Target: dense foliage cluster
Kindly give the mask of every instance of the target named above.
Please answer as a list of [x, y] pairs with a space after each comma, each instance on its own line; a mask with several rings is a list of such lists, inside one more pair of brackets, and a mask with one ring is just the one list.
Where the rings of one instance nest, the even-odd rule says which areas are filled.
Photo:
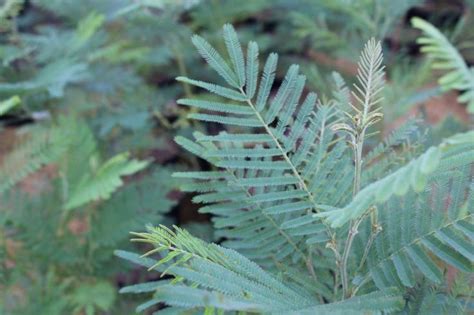
[[[366, 44], [359, 61], [357, 78], [351, 99], [343, 82], [335, 93], [341, 97], [322, 101], [313, 93], [303, 94], [306, 77], [298, 73], [298, 66], [291, 65], [274, 96], [270, 96], [275, 77], [277, 54], [269, 54], [259, 79], [258, 45], [254, 42], [248, 43], [246, 59], [233, 26], [224, 25], [223, 34], [231, 65], [227, 64], [218, 52], [202, 38], [195, 34], [193, 42], [202, 56], [230, 87], [181, 77], [177, 80], [197, 86], [217, 95], [229, 102], [217, 102], [204, 99], [180, 99], [177, 103], [202, 109], [211, 113], [191, 113], [189, 118], [230, 126], [214, 136], [195, 132], [193, 141], [179, 136], [176, 141], [188, 150], [215, 166], [215, 171], [179, 172], [175, 176], [184, 178], [183, 189], [197, 193], [194, 202], [208, 204], [199, 211], [212, 214], [215, 227], [224, 247], [205, 243], [176, 227], [174, 231], [163, 226], [149, 229], [149, 233], [137, 233], [134, 240], [153, 244], [156, 248], [148, 252], [148, 256], [157, 252], [164, 254], [148, 268], [174, 276], [173, 281], [146, 283], [147, 290], [156, 290], [154, 297], [146, 306], [161, 302], [176, 307], [175, 313], [198, 308], [265, 313], [323, 314], [327, 312], [388, 312], [417, 309], [418, 284], [425, 282], [442, 283], [442, 274], [433, 257], [468, 274], [473, 263], [474, 157], [474, 132], [459, 133], [442, 141], [439, 145], [429, 147], [417, 138], [426, 151], [410, 159], [403, 152], [394, 154], [389, 168], [375, 160], [370, 166], [378, 170], [361, 180], [365, 169], [364, 142], [370, 135], [371, 127], [381, 120], [380, 102], [385, 78], [381, 44], [372, 39]], [[450, 296], [433, 286], [442, 308], [464, 312], [465, 297]], [[126, 289], [131, 292], [144, 290], [142, 285]], [[406, 288], [412, 288], [414, 297], [405, 296]]]
[[436, 5], [415, 0], [331, 1], [259, 0], [255, 1], [211, 0], [102, 0], [5, 0], [0, 9], [0, 314], [127, 314], [136, 312], [167, 314], [262, 313], [281, 314], [398, 313], [403, 314], [472, 313], [473, 214], [474, 206], [474, 81], [472, 33], [473, 2]]

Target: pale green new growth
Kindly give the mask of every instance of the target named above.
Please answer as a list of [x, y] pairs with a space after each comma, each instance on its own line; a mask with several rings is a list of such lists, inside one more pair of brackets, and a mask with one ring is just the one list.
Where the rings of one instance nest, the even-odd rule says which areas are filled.
[[13, 108], [17, 106], [21, 103], [21, 98], [16, 95], [0, 102], [0, 116], [4, 115], [5, 114]]
[[121, 176], [131, 175], [145, 168], [149, 163], [145, 161], [129, 160], [129, 153], [123, 153], [111, 158], [98, 168], [94, 175], [86, 174], [72, 190], [71, 195], [65, 205], [65, 209], [68, 210], [78, 207], [92, 201], [110, 198], [111, 194], [120, 187], [123, 183]]
[[[213, 307], [225, 310], [238, 310], [252, 312], [270, 312], [276, 314], [323, 314], [328, 311], [358, 310], [359, 311], [388, 310], [398, 309], [403, 303], [396, 290], [390, 289], [358, 297], [339, 303], [330, 304], [322, 306], [312, 306], [310, 293], [301, 287], [289, 287], [264, 271], [254, 263], [232, 250], [226, 249], [214, 244], [208, 244], [194, 237], [185, 231], [176, 227], [172, 230], [160, 225], [160, 227], [150, 228], [148, 233], [133, 233], [137, 238], [132, 240], [153, 244], [156, 248], [143, 256], [148, 256], [156, 252], [169, 252], [159, 261], [147, 260], [126, 252], [118, 252], [117, 255], [146, 266], [150, 269], [159, 269], [163, 274], [168, 273], [175, 277], [172, 282], [150, 282], [134, 286], [123, 288], [121, 292], [132, 293], [155, 292], [154, 299], [140, 306], [137, 311], [143, 310], [157, 303], [164, 302], [171, 306], [190, 308], [202, 307], [207, 309]], [[183, 282], [196, 284], [191, 287], [186, 285], [176, 284]]]

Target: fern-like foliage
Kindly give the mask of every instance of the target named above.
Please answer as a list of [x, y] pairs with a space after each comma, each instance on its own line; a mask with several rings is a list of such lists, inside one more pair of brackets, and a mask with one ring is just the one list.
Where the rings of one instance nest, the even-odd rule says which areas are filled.
[[0, 116], [4, 115], [5, 114], [13, 108], [17, 106], [21, 103], [21, 99], [16, 95], [0, 102]]
[[368, 42], [363, 49], [358, 66], [358, 73], [357, 77], [358, 83], [354, 85], [355, 90], [352, 94], [359, 104], [359, 106], [352, 106], [357, 113], [356, 120], [361, 119], [360, 125], [364, 128], [368, 128], [380, 118], [379, 109], [375, 108], [382, 100], [381, 94], [384, 84], [384, 76], [385, 76], [381, 43], [372, 38]]
[[129, 153], [123, 153], [111, 158], [98, 168], [95, 174], [85, 174], [82, 179], [78, 182], [77, 186], [72, 188], [72, 192], [68, 200], [64, 206], [67, 210], [75, 208], [94, 200], [103, 199], [108, 199], [115, 190], [124, 184], [120, 177], [138, 172], [147, 166], [148, 162], [135, 160], [129, 160]]
[[397, 166], [403, 165], [409, 160], [416, 156], [423, 147], [421, 143], [423, 141], [425, 134], [420, 127], [420, 119], [410, 119], [401, 126], [389, 134], [384, 140], [378, 144], [365, 154], [364, 159], [362, 177], [362, 187], [371, 181], [382, 178], [389, 173], [391, 169], [397, 168]]
[[109, 199], [101, 202], [95, 219], [95, 223], [91, 228], [91, 236], [96, 244], [102, 248], [111, 248], [128, 237], [130, 231], [139, 229], [151, 222], [163, 222], [165, 219], [165, 214], [174, 206], [176, 202], [167, 198], [167, 195], [174, 185], [173, 181], [163, 181], [163, 178], [167, 178], [171, 177], [171, 171], [165, 168], [155, 170], [152, 174], [143, 177], [140, 181], [129, 183], [123, 187]]
[[469, 113], [474, 113], [474, 69], [468, 66], [459, 52], [447, 38], [434, 26], [420, 18], [413, 18], [411, 22], [413, 26], [423, 31], [424, 35], [416, 41], [422, 46], [421, 51], [432, 57], [434, 61], [432, 65], [433, 69], [439, 69], [447, 72], [438, 81], [442, 88], [446, 90], [457, 90], [462, 92], [458, 98], [459, 102], [467, 103]]
[[[164, 182], [161, 178], [172, 177], [169, 170], [161, 169], [152, 174], [144, 174], [140, 181], [128, 180], [125, 184], [121, 177], [133, 174], [147, 166], [150, 162], [132, 159], [128, 153], [119, 154], [101, 163], [97, 141], [88, 125], [81, 118], [60, 116], [52, 123], [37, 123], [33, 126], [23, 127], [12, 152], [4, 157], [0, 166], [0, 256], [0, 276], [2, 283], [2, 301], [12, 299], [11, 288], [21, 282], [28, 297], [24, 305], [17, 303], [10, 305], [1, 303], [1, 314], [29, 314], [40, 313], [49, 314], [55, 304], [56, 314], [79, 313], [92, 313], [111, 310], [116, 293], [108, 277], [113, 269], [113, 249], [126, 241], [130, 230], [139, 228], [152, 222], [160, 222], [175, 203], [166, 197], [172, 188], [171, 181]], [[49, 273], [61, 270], [61, 280], [47, 281]], [[6, 264], [14, 261], [15, 271]], [[9, 250], [10, 244], [15, 244], [15, 250]], [[56, 299], [56, 293], [63, 298]]]
[[23, 139], [16, 144], [16, 148], [6, 156], [0, 165], [0, 176], [3, 180], [0, 184], [0, 194], [11, 188], [27, 176], [40, 169], [43, 166], [55, 162], [65, 154], [72, 144], [74, 125], [67, 129], [63, 125], [53, 129], [41, 128], [36, 128], [30, 133], [22, 137]]
[[68, 84], [82, 81], [86, 76], [86, 65], [82, 63], [77, 63], [70, 59], [59, 59], [52, 62], [45, 67], [31, 79], [26, 81], [10, 83], [4, 83], [0, 84], [0, 93], [10, 94], [25, 93], [35, 93], [43, 91], [47, 91], [51, 97], [59, 97], [63, 96], [65, 86]]
[[[206, 192], [194, 198], [195, 202], [212, 204], [201, 208], [201, 212], [214, 214], [215, 227], [219, 228], [218, 235], [228, 239], [224, 244], [242, 252], [262, 263], [272, 264], [272, 256], [277, 255], [278, 259], [308, 260], [307, 255], [299, 247], [299, 243], [319, 243], [328, 241], [332, 237], [321, 222], [311, 228], [313, 221], [307, 214], [319, 211], [318, 203], [343, 204], [346, 190], [350, 188], [340, 173], [335, 172], [336, 168], [347, 167], [347, 173], [351, 174], [348, 159], [340, 158], [348, 147], [342, 142], [335, 146], [332, 142], [334, 133], [330, 128], [338, 118], [338, 110], [331, 104], [320, 104], [315, 114], [317, 97], [314, 93], [304, 94], [305, 77], [299, 73], [299, 67], [292, 64], [274, 96], [270, 96], [274, 82], [278, 56], [270, 53], [259, 79], [258, 45], [252, 41], [248, 44], [246, 61], [236, 34], [230, 25], [226, 25], [223, 30], [227, 48], [232, 62], [232, 70], [216, 50], [200, 37], [194, 37], [193, 43], [197, 46], [199, 52], [233, 89], [222, 86], [180, 77], [180, 81], [198, 86], [228, 99], [231, 102], [215, 102], [191, 99], [179, 99], [179, 104], [205, 110], [206, 113], [190, 113], [190, 118], [237, 127], [236, 132], [213, 135], [195, 134], [196, 143], [183, 138], [176, 138], [179, 144], [223, 170], [218, 172], [179, 173], [175, 176], [189, 179], [190, 183], [183, 186], [184, 191]], [[330, 177], [340, 184], [332, 189], [323, 183]], [[256, 127], [256, 132], [250, 134], [247, 127]], [[315, 195], [325, 196], [316, 201]], [[305, 225], [307, 230], [302, 232]]]
[[[214, 167], [210, 171], [174, 173], [182, 181], [181, 190], [196, 193], [193, 202], [206, 204], [199, 211], [210, 214], [224, 247], [200, 241], [182, 229], [152, 228], [146, 233], [136, 233], [136, 240], [154, 245], [147, 255], [159, 255], [159, 259], [142, 258], [130, 253], [118, 252], [119, 256], [172, 276], [172, 280], [153, 282], [125, 288], [124, 292], [155, 292], [153, 299], [138, 308], [139, 311], [162, 301], [172, 307], [164, 311], [204, 310], [210, 313], [217, 309], [249, 312], [310, 314], [341, 313], [349, 310], [357, 314], [372, 312], [393, 312], [402, 309], [406, 302], [399, 297], [422, 276], [439, 283], [441, 273], [430, 255], [437, 257], [446, 264], [467, 272], [472, 261], [472, 185], [474, 134], [470, 132], [456, 135], [420, 153], [422, 143], [407, 156], [390, 148], [404, 143], [404, 137], [415, 129], [410, 123], [364, 156], [364, 140], [374, 134], [370, 131], [381, 118], [380, 107], [384, 75], [381, 44], [372, 39], [366, 44], [359, 63], [359, 70], [352, 98], [341, 76], [335, 75], [336, 89], [331, 100], [318, 102], [316, 94], [304, 91], [305, 79], [296, 65], [290, 66], [280, 85], [274, 88], [278, 55], [269, 54], [260, 76], [257, 43], [249, 42], [245, 58], [233, 27], [225, 25], [224, 38], [230, 62], [200, 36], [193, 36], [193, 42], [206, 61], [223, 79], [223, 85], [180, 77], [179, 81], [201, 88], [221, 98], [188, 98], [177, 100], [180, 105], [192, 107], [189, 118], [223, 125], [227, 129], [217, 134], [194, 133], [194, 140], [177, 136], [176, 142]], [[397, 162], [379, 159], [389, 149]], [[407, 310], [413, 307], [408, 300]]]
[[67, 188], [67, 200], [63, 207], [68, 210], [98, 199], [108, 199], [113, 192], [123, 184], [120, 177], [138, 172], [148, 165], [148, 161], [140, 161], [128, 158], [129, 153], [123, 153], [111, 158], [96, 169], [94, 173], [91, 172], [91, 161], [87, 158], [98, 154], [95, 141], [89, 128], [82, 122], [70, 118], [60, 117], [57, 124], [51, 128], [37, 127], [25, 135], [23, 140], [18, 143], [16, 148], [8, 155], [0, 165], [0, 176], [4, 179], [0, 185], [0, 193], [7, 191], [26, 177], [46, 165], [55, 163], [60, 165], [68, 183]]
[[115, 253], [124, 258], [132, 260], [146, 266], [151, 270], [155, 269], [164, 274], [171, 274], [175, 279], [170, 283], [166, 281], [151, 282], [129, 287], [123, 288], [121, 292], [136, 293], [155, 291], [153, 299], [139, 307], [139, 311], [161, 302], [165, 302], [169, 305], [186, 309], [194, 309], [205, 308], [210, 311], [214, 308], [223, 310], [283, 314], [323, 314], [328, 311], [341, 312], [345, 310], [363, 311], [382, 310], [390, 310], [399, 308], [403, 303], [399, 294], [391, 289], [347, 300], [343, 302], [320, 306], [316, 306], [311, 294], [302, 287], [293, 285], [288, 286], [243, 256], [232, 250], [221, 247], [215, 244], [208, 244], [194, 237], [184, 230], [176, 227], [172, 230], [162, 226], [152, 228], [146, 233], [134, 233], [136, 241], [149, 243], [156, 247], [146, 255], [158, 252], [168, 252], [163, 258], [157, 261], [149, 258], [140, 258], [126, 252]]
[[[401, 168], [379, 180], [368, 185], [347, 205], [342, 209], [314, 215], [326, 217], [333, 227], [339, 227], [351, 220], [362, 215], [365, 210], [369, 209], [371, 205], [375, 205], [387, 201], [391, 196], [395, 195], [402, 196], [412, 190], [416, 192], [420, 192], [424, 190], [431, 174], [439, 169], [438, 166], [442, 169], [449, 167], [461, 167], [474, 163], [474, 157], [471, 151], [474, 140], [474, 132], [466, 132], [447, 139], [437, 147], [431, 147], [424, 153]], [[468, 153], [461, 151], [463, 148], [467, 149]]]
[[24, 6], [24, 0], [7, 0], [2, 3], [2, 4], [0, 8], [0, 31], [4, 31], [7, 29], [12, 27], [13, 21]]
[[[402, 197], [392, 197], [379, 211], [379, 218], [386, 231], [375, 241], [374, 248], [368, 258], [368, 272], [378, 287], [404, 286], [413, 287], [417, 282], [417, 274], [421, 274], [435, 283], [441, 283], [444, 278], [439, 266], [431, 257], [436, 257], [444, 263], [453, 266], [459, 270], [468, 273], [472, 272], [472, 263], [474, 259], [473, 232], [473, 189], [472, 185], [473, 177], [469, 172], [464, 173], [468, 168], [463, 167], [452, 171], [456, 174], [454, 178], [439, 177], [433, 181], [431, 188], [419, 194], [412, 192]], [[367, 235], [363, 235], [362, 242], [366, 239]]]

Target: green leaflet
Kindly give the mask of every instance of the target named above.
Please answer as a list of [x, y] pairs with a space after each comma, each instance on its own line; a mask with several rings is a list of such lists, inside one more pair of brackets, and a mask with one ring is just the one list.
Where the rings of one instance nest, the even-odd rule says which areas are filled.
[[83, 205], [91, 201], [110, 198], [111, 194], [120, 187], [123, 183], [121, 176], [131, 175], [145, 168], [149, 162], [129, 159], [129, 153], [123, 153], [113, 157], [100, 166], [93, 176], [86, 174], [78, 184], [72, 188], [72, 192], [64, 207], [67, 211]]
[[[406, 194], [410, 188], [418, 192], [422, 191], [426, 185], [429, 175], [435, 171], [443, 156], [443, 153], [446, 154], [452, 149], [454, 150], [456, 145], [460, 145], [468, 143], [474, 143], [474, 134], [473, 131], [457, 135], [447, 139], [440, 146], [429, 148], [425, 153], [386, 177], [371, 184], [362, 189], [347, 206], [341, 209], [317, 214], [314, 216], [327, 218], [332, 227], [340, 227], [351, 220], [360, 216], [372, 205], [384, 202], [394, 195], [400, 196]], [[470, 163], [472, 159], [473, 154], [470, 159], [464, 160], [464, 163]]]
[[281, 227], [285, 229], [289, 229], [298, 227], [315, 222], [318, 220], [311, 215], [304, 215], [291, 220], [289, 220], [284, 222], [281, 226]]
[[155, 264], [156, 260], [150, 258], [144, 257], [135, 253], [130, 252], [122, 250], [117, 250], [115, 251], [114, 252], [115, 256], [119, 257], [135, 264], [149, 268]]
[[223, 77], [228, 84], [235, 87], [240, 86], [236, 80], [235, 75], [224, 60], [220, 55], [208, 42], [198, 35], [194, 35], [192, 38], [193, 43], [201, 55], [206, 61], [219, 75]]
[[201, 142], [203, 141], [225, 143], [227, 142], [236, 144], [240, 143], [251, 142], [249, 143], [258, 142], [272, 142], [273, 140], [271, 136], [267, 134], [231, 134], [224, 132], [222, 132], [217, 135], [213, 136], [209, 136], [205, 135], [197, 137], [197, 141]]
[[440, 230], [435, 233], [435, 237], [452, 248], [465, 257], [471, 261], [474, 261], [474, 246], [471, 242], [467, 242], [464, 238], [453, 231], [449, 229], [447, 230]]
[[0, 116], [4, 115], [5, 114], [13, 108], [17, 106], [21, 103], [21, 100], [19, 96], [16, 95], [0, 102]]
[[397, 274], [401, 280], [402, 284], [408, 287], [413, 287], [415, 281], [412, 269], [409, 261], [406, 255], [402, 250], [398, 255], [393, 255], [392, 258], [393, 265], [395, 266]]
[[220, 293], [201, 289], [178, 285], [171, 285], [160, 287], [156, 294], [156, 299], [152, 300], [153, 304], [142, 307], [136, 310], [139, 312], [152, 305], [161, 302], [165, 302], [169, 305], [189, 308], [198, 307], [207, 307], [211, 306], [226, 310], [240, 310], [252, 312], [255, 312], [263, 309], [262, 306], [254, 303], [248, 302], [242, 299], [238, 299], [228, 296], [226, 296]]
[[258, 74], [259, 70], [258, 51], [258, 47], [257, 43], [253, 42], [249, 42], [248, 47], [247, 53], [246, 74], [246, 86], [245, 91], [248, 98], [251, 99], [254, 97], [257, 86]]
[[441, 283], [442, 275], [440, 270], [425, 252], [418, 246], [413, 246], [406, 249], [407, 254], [422, 273], [428, 278], [434, 282]]
[[228, 161], [223, 161], [216, 163], [217, 166], [225, 168], [242, 169], [268, 170], [286, 170], [290, 168], [287, 162], [279, 161], [270, 162], [264, 161], [257, 161], [235, 160], [230, 160]]
[[268, 110], [264, 118], [266, 123], [268, 124], [272, 122], [280, 111], [291, 92], [293, 91], [297, 81], [298, 75], [299, 66], [295, 65], [291, 65], [280, 87], [279, 88], [277, 93], [271, 102]]
[[223, 97], [238, 101], [245, 101], [246, 97], [240, 93], [234, 90], [214, 84], [209, 83], [201, 81], [189, 79], [184, 77], [177, 77], [176, 80], [182, 82], [197, 86], [207, 90], [210, 92], [214, 93]]
[[138, 293], [154, 292], [158, 287], [168, 282], [164, 281], [152, 281], [150, 282], [140, 283], [140, 284], [124, 287], [120, 289], [119, 293], [135, 293], [140, 294]]
[[194, 107], [204, 109], [226, 113], [245, 115], [252, 115], [253, 111], [247, 106], [227, 104], [226, 103], [212, 102], [203, 100], [185, 99], [180, 99], [176, 102], [181, 105], [185, 105]]
[[95, 12], [91, 12], [91, 13], [81, 20], [79, 22], [75, 34], [75, 40], [73, 40], [73, 44], [74, 43], [70, 49], [72, 51], [78, 50], [80, 48], [92, 37], [103, 24], [105, 20], [105, 16], [101, 14]]
[[[471, 272], [472, 267], [470, 261], [460, 255], [450, 246], [446, 245], [432, 237], [430, 238], [426, 238], [422, 240], [423, 245], [427, 247], [430, 251], [440, 258], [440, 259], [464, 272]], [[450, 243], [457, 247], [456, 243]], [[473, 261], [472, 257], [471, 261]]]
[[273, 149], [254, 148], [252, 149], [235, 149], [231, 148], [227, 149], [213, 150], [209, 150], [204, 154], [208, 157], [214, 157], [212, 158], [219, 157], [221, 158], [226, 157], [233, 157], [240, 158], [244, 157], [261, 158], [274, 156], [278, 156], [282, 153], [280, 150], [275, 148]]
[[301, 210], [309, 209], [312, 207], [312, 203], [303, 201], [302, 201], [297, 202], [288, 204], [287, 203], [274, 206], [265, 209], [266, 212], [270, 214], [277, 214], [296, 211]]
[[244, 86], [246, 82], [245, 67], [245, 63], [243, 54], [242, 50], [237, 34], [234, 29], [230, 24], [226, 24], [223, 28], [223, 35], [227, 49], [229, 53], [234, 69], [235, 73], [237, 73], [238, 83], [238, 87], [240, 88]]
[[339, 302], [332, 303], [286, 313], [287, 314], [331, 314], [354, 314], [364, 314], [383, 311], [386, 312], [390, 312], [402, 308], [404, 304], [404, 300], [398, 291], [394, 288], [378, 291], [377, 291], [364, 295], [355, 297]]
[[278, 55], [272, 52], [268, 57], [263, 70], [256, 101], [256, 108], [259, 112], [263, 109], [267, 102], [275, 77], [275, 73], [278, 59]]
[[194, 113], [188, 115], [188, 119], [189, 118], [206, 122], [215, 122], [220, 124], [247, 127], [261, 127], [261, 122], [254, 118], [242, 118], [230, 117], [215, 115]]

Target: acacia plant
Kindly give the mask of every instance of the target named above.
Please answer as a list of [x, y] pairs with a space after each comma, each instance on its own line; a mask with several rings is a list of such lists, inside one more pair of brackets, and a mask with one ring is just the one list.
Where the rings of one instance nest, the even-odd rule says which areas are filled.
[[194, 139], [177, 137], [176, 142], [211, 165], [211, 171], [179, 172], [174, 175], [182, 180], [182, 190], [195, 193], [194, 202], [201, 204], [200, 212], [211, 214], [220, 245], [204, 242], [179, 227], [150, 227], [146, 233], [134, 233], [135, 241], [153, 244], [154, 248], [143, 256], [119, 250], [116, 255], [167, 275], [166, 280], [150, 282], [124, 288], [122, 292], [153, 292], [153, 299], [138, 307], [138, 311], [160, 303], [169, 307], [163, 309], [167, 314], [187, 311], [207, 314], [231, 312], [298, 314], [381, 313], [421, 313], [443, 308], [460, 312], [468, 306], [466, 292], [457, 289], [461, 283], [446, 285], [444, 273], [450, 268], [462, 274], [472, 271], [474, 227], [472, 220], [474, 205], [473, 181], [474, 131], [457, 134], [434, 146], [429, 146], [413, 120], [393, 132], [379, 144], [369, 148], [366, 141], [377, 133], [377, 123], [381, 118], [381, 94], [385, 77], [381, 44], [374, 39], [368, 41], [360, 57], [356, 81], [351, 92], [340, 75], [335, 74], [335, 88], [329, 96], [320, 97], [305, 90], [305, 76], [300, 74], [298, 65], [291, 65], [278, 88], [274, 88], [278, 56], [273, 53], [268, 56], [260, 72], [258, 44], [250, 41], [245, 55], [233, 27], [225, 24], [223, 34], [230, 63], [204, 39], [195, 34], [192, 40], [199, 53], [224, 81], [217, 84], [181, 77], [177, 80], [205, 90], [209, 95], [178, 100], [179, 104], [194, 108], [188, 118], [223, 125], [225, 131], [213, 135], [194, 132]]

